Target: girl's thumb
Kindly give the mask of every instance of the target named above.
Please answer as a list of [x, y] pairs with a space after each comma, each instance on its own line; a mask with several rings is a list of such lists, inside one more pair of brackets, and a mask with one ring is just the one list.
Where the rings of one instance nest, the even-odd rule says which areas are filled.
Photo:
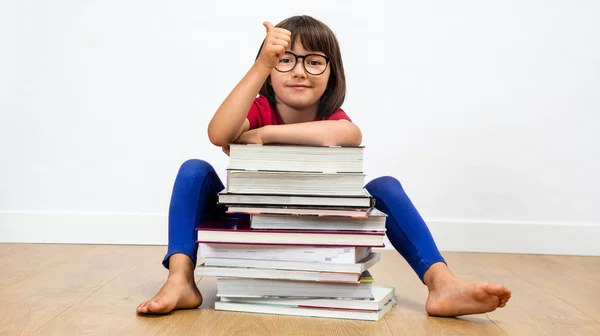
[[266, 28], [267, 33], [273, 29], [273, 25], [270, 22], [266, 21], [264, 22], [263, 23], [263, 24]]

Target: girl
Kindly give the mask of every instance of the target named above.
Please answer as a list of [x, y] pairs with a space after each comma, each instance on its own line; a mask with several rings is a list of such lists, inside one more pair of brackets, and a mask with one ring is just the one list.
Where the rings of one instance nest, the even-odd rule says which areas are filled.
[[[265, 21], [266, 36], [253, 66], [216, 111], [208, 127], [209, 140], [228, 154], [228, 143], [280, 143], [314, 145], [335, 145], [358, 146], [362, 140], [361, 132], [341, 108], [345, 95], [345, 81], [344, 70], [337, 39], [325, 24], [309, 16], [295, 16], [285, 20], [275, 26]], [[467, 282], [455, 277], [440, 254], [427, 226], [397, 180], [392, 177], [380, 177], [368, 183], [365, 187], [376, 200], [376, 207], [388, 215], [386, 225], [388, 237], [394, 247], [407, 261], [430, 291], [425, 306], [427, 314], [439, 316], [455, 316], [488, 312], [505, 306], [511, 295], [511, 291], [501, 285]], [[169, 276], [157, 295], [136, 307], [139, 313], [157, 314], [170, 312], [174, 309], [197, 308], [202, 304], [202, 297], [194, 281], [194, 271], [197, 256], [196, 229], [205, 219], [229, 216], [225, 212], [226, 208], [217, 204], [217, 194], [225, 187], [209, 163], [199, 160], [189, 160], [182, 164], [175, 181], [169, 211], [169, 235], [168, 250], [162, 264], [169, 270]]]

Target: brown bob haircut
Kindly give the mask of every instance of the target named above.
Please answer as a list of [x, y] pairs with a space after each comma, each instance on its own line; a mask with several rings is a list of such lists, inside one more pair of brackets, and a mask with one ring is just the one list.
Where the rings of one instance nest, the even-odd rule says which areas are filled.
[[[331, 69], [327, 87], [319, 101], [317, 111], [317, 119], [326, 119], [341, 107], [345, 99], [346, 91], [346, 82], [342, 59], [338, 41], [334, 34], [329, 27], [320, 21], [310, 16], [303, 15], [290, 17], [278, 23], [275, 27], [283, 28], [291, 31], [291, 43], [290, 48], [293, 48], [297, 38], [301, 42], [304, 48], [308, 50], [322, 52], [326, 55], [331, 58], [330, 65]], [[270, 75], [260, 89], [259, 93], [267, 98], [273, 109], [276, 110], [275, 98], [275, 94], [270, 84]], [[256, 57], [257, 59], [264, 44], [264, 40]]]

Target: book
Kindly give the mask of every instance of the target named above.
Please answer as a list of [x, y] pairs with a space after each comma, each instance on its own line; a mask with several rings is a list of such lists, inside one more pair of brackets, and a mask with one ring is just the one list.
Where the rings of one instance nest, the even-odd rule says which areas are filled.
[[266, 171], [233, 170], [227, 169], [227, 192], [243, 194], [286, 194], [309, 195], [364, 195], [363, 187], [366, 175], [361, 173], [317, 173], [295, 172]]
[[363, 188], [363, 194], [359, 195], [348, 195], [326, 196], [312, 195], [274, 194], [241, 194], [231, 193], [224, 190], [218, 194], [218, 203], [228, 205], [242, 205], [246, 206], [253, 205], [292, 206], [315, 206], [342, 207], [363, 208], [367, 209], [375, 206], [375, 199]]
[[256, 245], [234, 244], [226, 244], [220, 243], [214, 244], [208, 243], [199, 243], [199, 250], [201, 258], [229, 258], [249, 260], [262, 260], [285, 261], [308, 262], [330, 263], [341, 264], [352, 264], [357, 263], [367, 257], [371, 252], [371, 248], [367, 247], [349, 247], [327, 246], [314, 246]]
[[363, 276], [359, 283], [343, 283], [329, 282], [307, 281], [298, 281], [267, 279], [239, 278], [217, 278], [217, 297], [271, 298], [330, 298], [366, 299], [373, 300], [374, 297], [372, 289], [373, 283], [371, 276]]
[[394, 305], [394, 301], [390, 300], [383, 306], [381, 310], [376, 311], [354, 310], [331, 309], [298, 307], [292, 307], [277, 305], [257, 304], [217, 301], [215, 303], [215, 310], [258, 313], [269, 314], [328, 318], [333, 318], [357, 320], [379, 321]]
[[251, 215], [251, 228], [256, 229], [279, 229], [316, 230], [331, 230], [354, 231], [385, 231], [387, 215], [376, 209], [374, 209], [365, 217], [332, 216], [320, 215], [292, 215], [258, 214]]
[[361, 273], [324, 272], [280, 269], [253, 268], [245, 267], [208, 266], [201, 264], [196, 267], [195, 274], [200, 277], [232, 277], [243, 278], [266, 279], [275, 279], [301, 281], [333, 282], [340, 283], [359, 283], [361, 279]]
[[240, 170], [273, 171], [306, 172], [321, 172], [334, 173], [355, 172], [359, 173], [363, 171], [363, 157], [364, 147], [320, 146], [298, 145], [268, 144], [231, 144], [230, 148], [229, 169]]
[[262, 304], [284, 306], [302, 308], [316, 308], [339, 309], [374, 311], [381, 310], [389, 300], [395, 300], [395, 288], [375, 285], [372, 285], [372, 291], [374, 298], [373, 300], [366, 299], [342, 299], [338, 298], [330, 299], [294, 298], [254, 298], [232, 297], [221, 297], [220, 302], [232, 302], [250, 304]]
[[341, 208], [319, 207], [307, 207], [285, 206], [268, 206], [264, 205], [258, 206], [231, 205], [227, 207], [227, 213], [261, 214], [299, 215], [331, 216], [360, 217], [366, 218], [373, 208], [364, 209], [362, 208]]
[[357, 263], [349, 264], [343, 264], [297, 261], [263, 260], [255, 260], [228, 258], [203, 258], [202, 263], [207, 266], [218, 267], [239, 267], [263, 269], [292, 270], [308, 271], [325, 272], [362, 273], [370, 268], [380, 261], [380, 253], [373, 252]]
[[203, 223], [201, 227], [197, 228], [198, 235], [197, 243], [225, 243], [277, 245], [335, 246], [350, 246], [383, 247], [384, 243], [385, 232], [371, 231], [323, 231], [301, 230], [263, 230], [251, 229], [249, 220], [229, 218], [215, 221], [210, 221]]

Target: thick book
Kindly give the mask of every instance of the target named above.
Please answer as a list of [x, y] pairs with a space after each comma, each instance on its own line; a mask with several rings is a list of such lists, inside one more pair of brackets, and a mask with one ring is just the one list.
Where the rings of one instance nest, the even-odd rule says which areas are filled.
[[372, 249], [368, 247], [349, 247], [327, 246], [290, 246], [258, 245], [232, 244], [211, 244], [201, 243], [199, 246], [200, 258], [207, 258], [242, 259], [245, 260], [265, 260], [282, 261], [305, 262], [331, 263], [338, 264], [353, 264], [357, 263], [365, 258], [371, 253]]
[[337, 309], [375, 311], [379, 311], [391, 300], [396, 300], [395, 287], [389, 287], [372, 285], [373, 300], [357, 299], [322, 299], [300, 298], [255, 298], [223, 297], [219, 298], [221, 302], [233, 302], [247, 304], [258, 304], [284, 306], [302, 308], [314, 308]]
[[394, 301], [390, 300], [383, 306], [381, 310], [376, 311], [354, 310], [297, 307], [276, 305], [240, 303], [217, 301], [215, 303], [215, 310], [256, 313], [282, 315], [299, 316], [346, 319], [356, 320], [379, 321], [392, 308]]
[[229, 169], [240, 170], [308, 172], [316, 172], [339, 173], [350, 172], [363, 173], [363, 165], [364, 147], [320, 146], [276, 144], [230, 144], [230, 150]]
[[251, 217], [251, 228], [256, 229], [283, 229], [310, 230], [331, 230], [354, 231], [385, 231], [387, 215], [377, 209], [373, 209], [366, 217], [332, 216], [320, 215], [295, 215], [253, 214]]
[[263, 269], [292, 270], [305, 271], [328, 272], [357, 273], [356, 274], [366, 271], [380, 261], [380, 253], [373, 252], [362, 260], [357, 263], [349, 264], [341, 264], [314, 262], [296, 261], [262, 260], [255, 260], [228, 258], [203, 258], [202, 262], [205, 266], [214, 267], [241, 267]]
[[264, 194], [240, 194], [230, 193], [224, 190], [218, 194], [218, 203], [228, 205], [256, 205], [289, 206], [313, 206], [336, 207], [370, 208], [375, 206], [375, 199], [370, 195], [366, 189], [363, 189], [363, 195], [357, 195], [320, 196], [316, 195]]
[[295, 172], [267, 171], [233, 170], [227, 169], [227, 187], [226, 191], [230, 193], [251, 194], [277, 194], [320, 195], [324, 196], [339, 195], [364, 195], [364, 190], [365, 174], [361, 173], [317, 173]]
[[318, 298], [339, 299], [343, 298], [350, 299], [365, 299], [374, 300], [373, 290], [372, 292], [373, 281], [371, 277], [367, 276], [363, 276], [359, 283], [320, 282], [316, 281], [298, 281], [267, 279], [237, 278], [217, 278], [217, 297], [271, 298], [279, 297], [293, 298]]
[[198, 229], [198, 238], [197, 243], [225, 243], [279, 245], [332, 246], [349, 246], [384, 247], [385, 232], [369, 231], [325, 231], [303, 230], [265, 230], [251, 229], [249, 220], [231, 218], [205, 222]]

